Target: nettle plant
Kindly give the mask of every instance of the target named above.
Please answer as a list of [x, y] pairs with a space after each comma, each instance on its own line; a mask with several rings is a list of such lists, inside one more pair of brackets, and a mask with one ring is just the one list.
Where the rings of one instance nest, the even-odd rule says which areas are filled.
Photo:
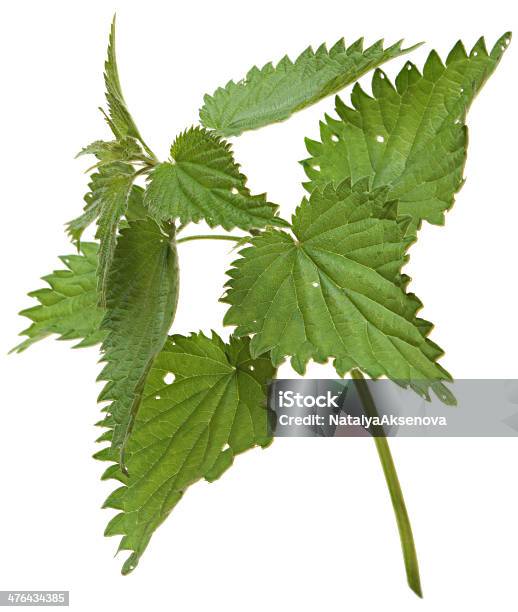
[[[438, 361], [444, 352], [428, 338], [433, 325], [417, 316], [422, 304], [407, 288], [410, 278], [401, 272], [423, 220], [440, 225], [462, 184], [467, 145], [466, 113], [479, 90], [494, 71], [510, 41], [510, 33], [503, 34], [489, 53], [482, 37], [469, 53], [459, 41], [444, 62], [432, 50], [422, 71], [408, 61], [392, 84], [378, 66], [413, 50], [398, 43], [384, 49], [382, 40], [365, 49], [361, 39], [348, 47], [341, 40], [331, 48], [306, 49], [294, 62], [285, 56], [278, 64], [252, 68], [243, 80], [230, 83], [204, 98], [199, 124], [176, 136], [167, 161], [160, 162], [142, 137], [129, 112], [120, 86], [115, 53], [115, 26], [113, 22], [104, 73], [107, 107], [104, 115], [114, 139], [94, 142], [79, 153], [96, 157], [83, 213], [66, 226], [79, 252], [61, 258], [66, 267], [43, 278], [49, 286], [30, 293], [40, 304], [21, 312], [32, 321], [17, 352], [52, 334], [79, 341], [77, 348], [101, 343], [103, 367], [98, 379], [106, 382], [98, 400], [105, 403], [99, 441], [106, 444], [95, 458], [110, 463], [102, 477], [120, 482], [104, 505], [118, 511], [106, 527], [106, 536], [123, 536], [118, 549], [132, 552], [122, 567], [124, 575], [134, 569], [158, 526], [164, 521], [190, 485], [201, 479], [215, 481], [231, 466], [236, 455], [255, 446], [266, 447], [271, 443], [265, 410], [267, 384], [286, 357], [301, 376], [310, 360], [323, 364], [331, 358], [338, 375], [353, 377], [367, 412], [376, 413], [364, 376], [402, 381], [426, 398], [431, 390], [448, 404], [455, 400], [444, 383], [452, 379]], [[338, 91], [372, 69], [372, 96], [354, 84], [349, 105], [337, 96], [334, 117], [326, 115], [320, 126], [320, 141], [306, 140], [309, 158], [302, 162], [309, 180], [304, 186], [309, 192], [288, 222], [264, 194], [252, 194], [225, 138], [287, 119], [294, 113]], [[178, 243], [200, 239], [236, 240], [240, 253], [229, 271], [223, 301], [229, 305], [223, 324], [235, 327], [228, 343], [215, 334], [170, 335], [179, 296]], [[420, 596], [421, 589], [412, 532], [386, 438], [375, 437], [398, 523], [409, 585]], [[217, 234], [180, 236], [187, 225], [201, 221], [224, 230], [242, 229], [247, 235]], [[84, 229], [96, 222], [96, 242], [81, 242]]]

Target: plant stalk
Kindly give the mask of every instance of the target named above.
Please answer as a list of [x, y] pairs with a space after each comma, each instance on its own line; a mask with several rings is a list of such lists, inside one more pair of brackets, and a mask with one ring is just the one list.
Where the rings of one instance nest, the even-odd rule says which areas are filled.
[[188, 236], [180, 238], [176, 241], [178, 245], [179, 244], [185, 242], [196, 240], [218, 240], [237, 241], [241, 240], [241, 237], [232, 236], [230, 235], [225, 235], [207, 234], [205, 235], [198, 235]]
[[[418, 563], [412, 530], [402, 491], [388, 442], [381, 427], [379, 431], [375, 431], [373, 437], [383, 470], [390, 495], [399, 532], [408, 584], [412, 591], [422, 599], [422, 593]], [[379, 417], [376, 406], [365, 379], [359, 370], [353, 370], [351, 374], [365, 411], [368, 417]]]

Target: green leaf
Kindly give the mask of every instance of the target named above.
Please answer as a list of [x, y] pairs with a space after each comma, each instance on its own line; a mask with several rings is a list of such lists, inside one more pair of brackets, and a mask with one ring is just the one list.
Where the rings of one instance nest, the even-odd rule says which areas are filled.
[[468, 55], [460, 41], [454, 46], [444, 65], [435, 51], [429, 54], [422, 75], [413, 64], [408, 63], [399, 74], [394, 87], [380, 69], [374, 73], [372, 84], [373, 97], [368, 96], [358, 84], [354, 87], [351, 97], [353, 108], [348, 107], [337, 97], [336, 106], [339, 120], [326, 116], [326, 122], [321, 124], [321, 142], [307, 140], [307, 148], [312, 157], [302, 163], [311, 182], [306, 185], [309, 191], [331, 182], [338, 184], [348, 177], [354, 182], [369, 176], [371, 187], [390, 186], [388, 198], [398, 200], [398, 214], [412, 216], [414, 232], [424, 219], [434, 224], [444, 223], [444, 213], [453, 205], [455, 193], [462, 187], [467, 148], [467, 129], [464, 122], [467, 111], [475, 96], [495, 69], [510, 41], [510, 32], [499, 39], [489, 54], [486, 49], [484, 39], [480, 39]]
[[114, 430], [112, 442], [114, 447], [123, 449], [126, 438], [130, 432], [139, 407], [144, 381], [154, 358], [162, 348], [174, 318], [178, 296], [178, 271], [176, 247], [173, 226], [169, 236], [151, 219], [131, 222], [121, 231], [109, 277], [107, 296], [107, 311], [101, 327], [109, 333], [102, 345], [103, 359], [106, 364], [98, 379], [108, 381], [99, 399], [111, 401], [107, 411], [114, 419]]
[[121, 161], [128, 162], [142, 160], [144, 156], [142, 149], [136, 140], [128, 137], [120, 140], [110, 141], [105, 141], [101, 140], [95, 141], [83, 148], [76, 157], [87, 155], [93, 155], [100, 161], [95, 165], [99, 166], [108, 163]]
[[264, 227], [268, 225], [286, 225], [282, 220], [274, 216], [277, 206], [266, 201], [265, 195], [251, 195], [246, 186], [246, 178], [239, 171], [239, 166], [234, 160], [230, 145], [213, 133], [198, 127], [194, 127], [179, 135], [171, 147], [171, 161], [157, 165], [151, 174], [144, 201], [151, 215], [158, 220], [180, 219], [182, 224], [204, 220], [211, 227], [219, 225], [228, 230], [237, 227], [245, 230]]
[[[83, 212], [80, 216], [66, 224], [67, 232], [74, 243], [79, 244], [83, 233], [90, 224], [96, 220], [102, 207], [102, 201], [93, 194], [97, 192], [98, 179], [102, 180], [99, 176], [94, 174], [89, 185], [90, 191], [85, 195], [84, 200], [86, 203]], [[133, 184], [130, 190], [126, 210], [124, 215], [128, 220], [145, 219], [148, 215], [143, 203], [143, 198], [144, 190], [139, 186]], [[126, 166], [124, 166], [125, 172], [130, 169]]]
[[85, 194], [84, 198], [85, 205], [83, 209], [83, 213], [79, 216], [66, 223], [66, 231], [72, 242], [79, 247], [83, 233], [97, 218], [101, 207], [101, 203], [93, 197], [92, 189], [94, 185], [92, 181], [89, 185], [90, 190]]
[[30, 319], [32, 324], [19, 334], [28, 337], [12, 350], [20, 353], [34, 343], [52, 334], [57, 334], [60, 340], [81, 340], [74, 348], [94, 345], [102, 341], [105, 335], [100, 326], [104, 313], [97, 305], [96, 274], [98, 246], [94, 243], [83, 242], [80, 248], [80, 254], [59, 257], [67, 269], [56, 270], [42, 279], [50, 286], [29, 293], [29, 297], [34, 297], [40, 304], [19, 312], [21, 315]]
[[[105, 535], [123, 535], [119, 550], [131, 550], [132, 554], [124, 564], [123, 573], [128, 573], [134, 569], [154, 532], [170, 513], [190, 485], [203, 478], [212, 482], [231, 466], [234, 456], [255, 446], [265, 447], [272, 441], [267, 432], [266, 383], [276, 374], [268, 358], [250, 359], [248, 339], [231, 339], [227, 346], [215, 333], [210, 340], [201, 333], [190, 337], [172, 336], [156, 359], [147, 379], [142, 403], [126, 451], [129, 476], [123, 475], [116, 465], [108, 467], [104, 477], [125, 483], [105, 501], [105, 506], [122, 511], [108, 524]], [[96, 455], [100, 460], [117, 461], [109, 447]]]
[[206, 95], [200, 113], [200, 120], [205, 127], [217, 130], [222, 136], [237, 136], [244, 131], [254, 129], [287, 119], [294, 113], [315, 103], [327, 96], [337, 92], [370, 70], [389, 60], [415, 49], [418, 45], [405, 49], [401, 48], [402, 40], [384, 50], [382, 39], [364, 51], [362, 38], [346, 48], [342, 38], [328, 51], [325, 45], [321, 45], [315, 53], [309, 46], [293, 63], [286, 55], [275, 67], [270, 62], [261, 69], [254, 67], [249, 71], [245, 78], [237, 83], [231, 81], [223, 88], [217, 89], [212, 96]]
[[115, 33], [116, 19], [114, 16], [111, 26], [104, 76], [106, 92], [106, 99], [108, 106], [108, 115], [105, 115], [106, 120], [117, 140], [124, 140], [128, 138], [140, 141], [146, 151], [150, 152], [128, 110], [122, 91], [118, 71], [116, 56], [116, 31]]
[[100, 241], [98, 271], [98, 288], [100, 304], [104, 305], [106, 301], [108, 278], [109, 271], [113, 261], [117, 240], [117, 232], [120, 221], [126, 211], [134, 177], [133, 168], [126, 164], [110, 164], [101, 168], [98, 174], [92, 177], [92, 200], [99, 208], [97, 223], [97, 230], [95, 236]]
[[133, 184], [128, 201], [127, 209], [125, 213], [125, 217], [128, 221], [143, 220], [148, 218], [148, 213], [143, 204], [144, 188]]
[[[100, 242], [98, 273], [98, 287], [100, 304], [105, 306], [107, 276], [114, 254], [120, 220], [125, 215], [135, 176], [135, 170], [128, 162], [141, 161], [150, 162], [154, 156], [143, 140], [127, 108], [121, 89], [117, 65], [115, 47], [115, 16], [112, 23], [104, 75], [109, 113], [105, 117], [115, 136], [115, 141], [95, 141], [83, 149], [78, 155], [91, 154], [95, 155], [99, 161], [94, 167], [98, 168], [98, 172], [92, 175], [89, 190], [84, 199], [86, 203], [83, 213], [78, 217], [67, 223], [67, 231], [74, 242], [79, 243], [84, 230], [96, 219], [98, 224], [96, 235]], [[144, 155], [139, 141], [149, 156]]]
[[221, 300], [231, 305], [223, 323], [237, 326], [236, 335], [252, 334], [251, 353], [254, 357], [270, 351], [273, 364], [277, 366], [290, 354], [293, 368], [302, 375], [310, 358], [321, 363], [333, 357], [336, 370], [342, 376], [353, 368], [359, 368], [374, 378], [385, 375], [397, 381], [403, 381], [425, 395], [429, 386], [443, 399], [450, 400], [449, 393], [440, 380], [450, 380], [450, 375], [435, 362], [443, 352], [426, 337], [432, 326], [415, 316], [422, 305], [414, 295], [404, 292], [409, 278], [401, 275], [401, 268], [407, 260], [405, 253], [412, 240], [404, 236], [409, 219], [396, 219], [396, 203], [387, 201], [387, 188], [369, 191], [366, 179], [351, 187], [350, 181], [345, 181], [336, 189], [331, 186], [314, 191], [309, 201], [304, 200], [293, 217], [293, 237], [282, 231], [270, 230], [250, 240], [252, 246], [242, 250], [229, 273], [228, 294]]
[[121, 218], [125, 215], [135, 176], [132, 166], [121, 162], [114, 162], [100, 167], [96, 173], [92, 175], [89, 186], [90, 190], [84, 198], [86, 203], [83, 214], [67, 224], [67, 231], [74, 241], [79, 242], [82, 234], [89, 225], [97, 219], [97, 229], [95, 237], [100, 240], [98, 268], [98, 287], [100, 304], [104, 306], [106, 301], [107, 277], [113, 258], [117, 241], [117, 232]]

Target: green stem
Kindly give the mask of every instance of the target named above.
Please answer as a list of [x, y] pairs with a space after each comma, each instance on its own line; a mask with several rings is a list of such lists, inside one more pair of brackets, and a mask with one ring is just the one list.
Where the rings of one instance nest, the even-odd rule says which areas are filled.
[[[408, 584], [414, 593], [422, 597], [418, 563], [411, 526], [403, 495], [390, 449], [382, 428], [374, 433], [374, 439], [390, 495], [397, 522], [403, 554]], [[378, 412], [366, 381], [359, 370], [353, 370], [351, 374], [366, 413], [370, 417], [378, 417]]]
[[206, 235], [198, 235], [188, 236], [181, 238], [177, 240], [177, 244], [184, 242], [196, 240], [217, 240], [238, 241], [242, 239], [239, 237], [228, 235], [222, 235], [208, 234]]
[[159, 161], [155, 154], [153, 152], [143, 140], [144, 139], [140, 138], [140, 141], [143, 146], [144, 149], [148, 154], [150, 158], [154, 165], [159, 163]]

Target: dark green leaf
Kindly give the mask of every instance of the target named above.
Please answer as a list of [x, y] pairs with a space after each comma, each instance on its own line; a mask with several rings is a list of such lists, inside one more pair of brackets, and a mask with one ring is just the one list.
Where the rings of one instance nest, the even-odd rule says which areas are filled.
[[182, 224], [204, 220], [212, 227], [219, 225], [226, 229], [239, 228], [243, 229], [260, 228], [269, 225], [286, 225], [282, 220], [274, 216], [277, 206], [268, 202], [264, 195], [251, 195], [246, 185], [246, 179], [239, 171], [239, 166], [234, 160], [230, 145], [212, 132], [196, 127], [188, 130], [178, 136], [171, 148], [171, 161], [159, 164], [150, 175], [150, 181], [145, 194], [144, 202], [152, 216], [160, 220], [180, 219]]
[[342, 376], [353, 368], [359, 368], [373, 378], [385, 375], [395, 380], [406, 381], [424, 395], [430, 385], [446, 402], [451, 399], [440, 381], [451, 379], [446, 371], [435, 362], [443, 352], [427, 338], [431, 325], [415, 317], [422, 304], [414, 295], [406, 293], [404, 288], [408, 279], [400, 274], [406, 259], [405, 253], [412, 240], [405, 238], [408, 220], [396, 220], [396, 203], [387, 201], [387, 188], [368, 191], [365, 179], [352, 187], [347, 180], [335, 190], [332, 186], [315, 190], [309, 201], [304, 200], [293, 217], [294, 238], [283, 231], [271, 230], [251, 239], [251, 246], [243, 249], [229, 274], [228, 294], [221, 300], [231, 305], [224, 324], [236, 325], [237, 336], [252, 334], [251, 353], [255, 356], [270, 352], [274, 365], [279, 365], [288, 354], [295, 370], [302, 374], [310, 358], [321, 363], [333, 357], [336, 370]]
[[106, 364], [98, 379], [108, 381], [99, 399], [112, 401], [107, 410], [114, 420], [114, 429], [112, 443], [116, 448], [122, 448], [130, 431], [139, 407], [144, 381], [154, 358], [162, 348], [174, 318], [178, 296], [178, 269], [173, 227], [170, 237], [151, 219], [131, 222], [121, 231], [109, 277], [107, 296], [107, 312], [101, 328], [109, 332], [102, 346], [103, 358]]
[[430, 53], [422, 74], [409, 62], [399, 74], [394, 87], [379, 69], [374, 73], [372, 84], [373, 97], [368, 96], [359, 85], [355, 86], [351, 98], [353, 108], [349, 108], [338, 97], [336, 105], [339, 121], [328, 116], [321, 126], [321, 142], [307, 141], [308, 150], [312, 157], [302, 163], [311, 182], [306, 185], [310, 192], [316, 186], [331, 183], [338, 184], [348, 177], [354, 182], [365, 177], [369, 178], [371, 187], [389, 186], [389, 198], [398, 200], [399, 215], [410, 215], [413, 220], [412, 232], [419, 227], [423, 219], [435, 224], [444, 223], [444, 212], [453, 205], [455, 195], [463, 183], [463, 172], [467, 151], [467, 129], [464, 124], [466, 113], [475, 96], [495, 69], [510, 41], [510, 32], [498, 39], [491, 53], [487, 52], [483, 38], [479, 40], [468, 56], [461, 42], [455, 44], [444, 65], [435, 52]]
[[[129, 476], [124, 475], [116, 465], [109, 466], [103, 477], [120, 480], [124, 484], [107, 499], [105, 506], [122, 511], [107, 525], [106, 536], [123, 535], [119, 550], [131, 550], [132, 554], [123, 566], [123, 573], [128, 573], [135, 568], [153, 533], [167, 517], [190, 485], [203, 478], [212, 482], [232, 465], [234, 456], [255, 446], [267, 446], [271, 440], [267, 432], [266, 383], [276, 374], [268, 359], [251, 359], [247, 339], [231, 339], [227, 346], [215, 333], [211, 339], [199, 334], [188, 337], [172, 336], [154, 362], [146, 382], [142, 404], [127, 446], [126, 454]], [[118, 461], [112, 449], [107, 448], [96, 455], [101, 460]]]

